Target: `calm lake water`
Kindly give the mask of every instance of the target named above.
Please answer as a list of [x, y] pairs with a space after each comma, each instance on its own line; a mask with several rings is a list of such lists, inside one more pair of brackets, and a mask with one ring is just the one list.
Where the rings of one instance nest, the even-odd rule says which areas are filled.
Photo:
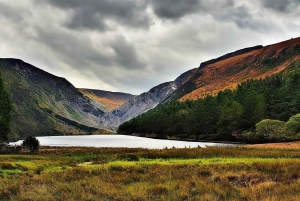
[[[114, 148], [118, 147], [137, 148], [162, 149], [167, 147], [170, 148], [174, 147], [179, 148], [185, 148], [183, 147], [191, 148], [201, 146], [199, 147], [216, 146], [234, 146], [231, 144], [220, 143], [198, 142], [192, 142], [172, 140], [167, 140], [155, 139], [140, 137], [120, 135], [82, 135], [78, 136], [56, 136], [36, 137], [40, 142], [41, 146], [70, 146], [93, 147], [107, 147]], [[17, 142], [9, 143], [11, 144], [22, 144], [22, 140]]]

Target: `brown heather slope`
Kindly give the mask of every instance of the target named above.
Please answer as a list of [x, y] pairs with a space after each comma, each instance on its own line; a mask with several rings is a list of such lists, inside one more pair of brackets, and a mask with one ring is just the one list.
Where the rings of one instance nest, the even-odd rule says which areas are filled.
[[193, 100], [204, 97], [208, 95], [215, 95], [220, 91], [226, 89], [232, 89], [236, 88], [238, 84], [249, 79], [258, 79], [278, 73], [283, 70], [295, 61], [300, 60], [300, 38], [297, 38], [260, 48], [235, 56], [215, 62], [213, 61], [206, 65], [202, 63], [191, 80], [190, 83], [195, 89], [179, 98], [180, 101]]
[[77, 90], [81, 91], [80, 92], [89, 98], [100, 103], [101, 104], [105, 106], [108, 111], [112, 110], [116, 108], [135, 97], [134, 95], [126, 93], [116, 92], [112, 92], [100, 90], [88, 89], [81, 89], [83, 88]]

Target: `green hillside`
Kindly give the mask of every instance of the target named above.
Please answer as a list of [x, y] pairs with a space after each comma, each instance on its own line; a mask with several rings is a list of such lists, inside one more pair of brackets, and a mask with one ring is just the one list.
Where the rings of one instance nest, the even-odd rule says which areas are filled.
[[14, 109], [12, 117], [12, 133], [9, 139], [16, 139], [29, 134], [37, 136], [73, 134], [83, 134], [97, 132], [103, 132], [102, 128], [98, 125], [97, 120], [104, 114], [99, 105], [82, 94], [70, 83], [64, 78], [57, 77], [35, 67], [20, 60], [14, 59], [0, 59], [0, 68], [6, 88], [10, 94], [14, 104]]
[[[295, 140], [300, 138], [300, 129], [297, 130], [289, 129], [285, 126], [285, 122], [297, 119], [296, 116], [289, 120], [292, 116], [300, 113], [300, 59], [291, 64], [282, 72], [278, 74], [258, 80], [249, 80], [240, 84], [235, 90], [227, 90], [219, 92], [216, 96], [208, 96], [205, 98], [194, 101], [178, 102], [173, 102], [153, 109], [144, 114], [125, 123], [119, 127], [119, 132], [127, 134], [139, 133], [140, 134], [156, 134], [154, 136], [160, 138], [219, 140], [236, 140], [259, 141], [272, 141]], [[266, 130], [261, 131], [261, 126]], [[259, 124], [258, 124], [261, 120], [265, 120]]]

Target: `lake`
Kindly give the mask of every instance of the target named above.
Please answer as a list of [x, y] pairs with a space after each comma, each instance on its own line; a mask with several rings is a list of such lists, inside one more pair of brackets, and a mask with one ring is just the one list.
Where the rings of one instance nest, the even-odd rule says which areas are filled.
[[[63, 146], [67, 147], [69, 146], [92, 147], [106, 147], [115, 148], [119, 147], [134, 148], [140, 148], [159, 149], [176, 147], [177, 148], [191, 148], [199, 146], [203, 148], [209, 146], [235, 146], [231, 144], [220, 143], [202, 142], [195, 142], [172, 140], [154, 139], [148, 138], [131, 136], [121, 135], [79, 135], [77, 136], [54, 136], [36, 137], [40, 142], [40, 146]], [[21, 141], [9, 143], [12, 144], [20, 144], [23, 142]]]

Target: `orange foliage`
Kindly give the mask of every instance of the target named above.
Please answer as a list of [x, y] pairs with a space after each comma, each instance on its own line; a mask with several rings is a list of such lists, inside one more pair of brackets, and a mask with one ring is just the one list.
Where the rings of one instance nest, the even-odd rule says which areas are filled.
[[256, 50], [240, 55], [236, 56], [208, 65], [203, 68], [198, 69], [198, 73], [202, 75], [193, 80], [197, 87], [197, 89], [187, 94], [180, 99], [181, 102], [188, 100], [195, 100], [204, 97], [208, 95], [216, 95], [220, 91], [227, 89], [235, 89], [238, 84], [249, 79], [259, 79], [264, 78], [271, 75], [276, 74], [283, 70], [290, 64], [296, 60], [300, 59], [300, 55], [296, 56], [273, 68], [266, 70], [262, 69], [262, 62], [267, 58], [271, 58], [276, 57], [284, 52], [294, 49], [296, 45], [300, 45], [300, 38], [296, 38], [276, 44], [270, 45], [260, 49]]

